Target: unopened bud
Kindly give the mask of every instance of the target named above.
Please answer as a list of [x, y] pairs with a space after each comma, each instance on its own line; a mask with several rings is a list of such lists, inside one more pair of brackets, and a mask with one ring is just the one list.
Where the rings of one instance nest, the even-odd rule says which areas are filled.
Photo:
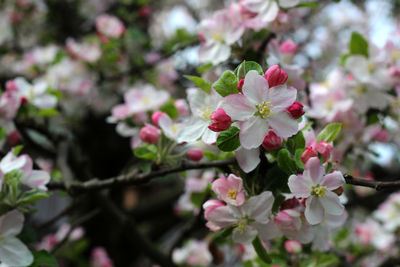
[[210, 117], [212, 121], [212, 124], [208, 126], [209, 129], [215, 132], [220, 132], [225, 130], [229, 128], [232, 122], [231, 121], [231, 117], [228, 115], [226, 113], [223, 109], [219, 109], [215, 111]]
[[274, 131], [270, 131], [265, 137], [263, 141], [262, 145], [267, 151], [271, 151], [280, 148], [282, 145], [282, 141], [281, 137], [277, 136], [275, 132]]
[[159, 139], [160, 131], [160, 130], [155, 127], [151, 125], [147, 125], [140, 130], [139, 137], [143, 142], [146, 142], [152, 144], [157, 143]]
[[196, 161], [194, 162], [200, 161], [203, 157], [203, 151], [198, 149], [189, 149], [186, 154], [188, 159], [192, 161]]
[[268, 81], [269, 87], [272, 87], [284, 84], [287, 80], [288, 78], [288, 74], [277, 65], [273, 65], [266, 71], [264, 76], [267, 81]]
[[301, 160], [305, 165], [306, 163], [309, 159], [313, 157], [317, 157], [318, 156], [317, 152], [312, 149], [312, 147], [307, 147], [303, 153], [301, 157]]
[[296, 119], [300, 118], [301, 116], [305, 114], [305, 112], [303, 110], [303, 104], [299, 102], [294, 102], [288, 109], [288, 111], [293, 118]]

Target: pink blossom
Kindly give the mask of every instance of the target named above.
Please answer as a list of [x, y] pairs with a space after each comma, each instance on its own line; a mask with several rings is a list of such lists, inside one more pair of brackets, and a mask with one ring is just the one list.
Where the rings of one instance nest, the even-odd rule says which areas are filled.
[[315, 145], [315, 150], [320, 154], [321, 154], [323, 162], [324, 161], [326, 161], [330, 156], [333, 148], [331, 143], [328, 143], [324, 141], [321, 141]]
[[242, 179], [232, 174], [230, 174], [227, 178], [223, 177], [219, 178], [213, 182], [212, 186], [212, 190], [217, 194], [218, 198], [222, 200], [231, 205], [238, 206], [242, 205], [245, 200], [245, 196], [243, 190], [243, 183]]
[[270, 88], [266, 79], [253, 70], [247, 73], [243, 87], [243, 94], [233, 94], [226, 97], [222, 102], [221, 106], [232, 119], [240, 121], [240, 132], [239, 137], [241, 145], [246, 149], [250, 149], [259, 147], [267, 134], [271, 129], [279, 136], [283, 138], [290, 137], [298, 131], [298, 122], [287, 113], [286, 109], [294, 103], [297, 93], [296, 89], [292, 87], [286, 87], [285, 85], [275, 86]]
[[7, 90], [7, 91], [3, 93], [0, 97], [0, 116], [6, 119], [14, 119], [21, 104], [20, 98], [15, 94], [11, 93], [11, 90]]
[[269, 131], [269, 132], [265, 137], [263, 141], [262, 145], [267, 151], [271, 151], [280, 148], [282, 145], [282, 138], [278, 137], [274, 131]]
[[306, 202], [305, 217], [309, 223], [313, 225], [321, 223], [324, 219], [325, 213], [337, 216], [342, 215], [345, 210], [338, 197], [333, 191], [344, 184], [345, 181], [341, 172], [335, 171], [329, 174], [325, 175], [323, 167], [320, 164], [318, 157], [314, 157], [309, 159], [305, 165], [305, 169], [303, 175], [291, 175], [289, 178], [288, 185], [292, 193], [297, 197], [307, 198]]
[[184, 117], [182, 116], [187, 116], [189, 113], [189, 107], [185, 99], [178, 99], [174, 101], [174, 106], [178, 109], [179, 115], [179, 116]]
[[272, 87], [285, 84], [288, 78], [288, 74], [277, 65], [273, 65], [266, 71], [264, 76], [265, 78], [268, 82], [269, 87]]
[[117, 38], [124, 34], [125, 30], [125, 28], [123, 24], [117, 17], [106, 14], [101, 14], [103, 15], [98, 16], [96, 20], [96, 27], [98, 32], [106, 37]]
[[280, 49], [281, 53], [286, 54], [292, 54], [296, 53], [297, 49], [297, 45], [290, 39], [285, 41], [280, 45]]
[[97, 247], [92, 250], [92, 252], [90, 264], [91, 267], [112, 267], [114, 266], [112, 261], [109, 257], [106, 251], [103, 247]]
[[139, 136], [142, 141], [145, 142], [152, 144], [154, 144], [158, 142], [160, 134], [160, 130], [157, 128], [151, 125], [145, 125], [140, 131]]
[[84, 61], [91, 63], [95, 62], [100, 59], [101, 55], [101, 50], [98, 44], [96, 43], [87, 43], [85, 42], [79, 43], [74, 40], [75, 39], [69, 38], [67, 40], [66, 48], [73, 58], [78, 58]]
[[208, 126], [209, 129], [215, 132], [220, 132], [225, 130], [229, 128], [232, 122], [231, 123], [231, 119], [226, 113], [223, 109], [217, 109], [210, 117], [210, 118], [212, 121], [211, 125]]
[[192, 161], [196, 161], [194, 162], [200, 161], [203, 157], [203, 151], [198, 149], [189, 149], [186, 154], [188, 159]]
[[318, 155], [316, 151], [311, 147], [307, 147], [301, 156], [301, 161], [305, 164], [310, 158], [317, 157]]

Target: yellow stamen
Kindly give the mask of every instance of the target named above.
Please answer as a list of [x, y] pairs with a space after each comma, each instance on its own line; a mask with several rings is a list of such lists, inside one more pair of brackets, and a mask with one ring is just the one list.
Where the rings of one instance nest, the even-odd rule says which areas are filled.
[[273, 110], [272, 112], [273, 104], [272, 106], [271, 102], [266, 102], [264, 101], [260, 104], [256, 105], [256, 107], [258, 110], [257, 115], [259, 115], [262, 119], [269, 118], [272, 114], [273, 116]]
[[226, 196], [231, 199], [235, 200], [237, 196], [238, 193], [237, 190], [233, 189], [231, 189], [227, 192]]
[[317, 184], [318, 185], [313, 185], [312, 188], [311, 195], [320, 197], [324, 197], [326, 193], [327, 188], [328, 187], [324, 186]]

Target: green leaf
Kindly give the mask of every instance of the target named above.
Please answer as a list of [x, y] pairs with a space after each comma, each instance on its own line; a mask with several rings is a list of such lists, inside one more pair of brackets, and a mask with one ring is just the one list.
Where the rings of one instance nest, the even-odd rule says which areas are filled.
[[0, 128], [0, 140], [2, 140], [7, 134], [5, 129], [1, 127]]
[[36, 189], [32, 189], [26, 192], [18, 199], [17, 204], [22, 205], [27, 204], [31, 204], [41, 199], [46, 198], [50, 196], [50, 193], [43, 191], [39, 189], [35, 188]]
[[301, 3], [296, 6], [297, 8], [302, 7], [306, 7], [315, 8], [319, 6], [319, 4], [315, 2], [309, 2], [305, 3]]
[[33, 251], [34, 261], [30, 266], [31, 267], [40, 267], [44, 266], [53, 267], [58, 267], [58, 264], [54, 256], [49, 253], [49, 252], [45, 250], [40, 250], [42, 251]]
[[237, 79], [243, 79], [247, 73], [251, 70], [255, 70], [261, 75], [265, 74], [264, 73], [262, 68], [257, 62], [251, 61], [244, 61], [234, 70], [234, 74], [239, 78]]
[[295, 160], [296, 164], [299, 169], [304, 169], [304, 164], [301, 160], [301, 157], [305, 150], [304, 148], [300, 149], [297, 149], [295, 152]]
[[368, 47], [368, 43], [362, 35], [356, 32], [353, 32], [351, 36], [349, 47], [350, 54], [355, 55], [363, 55], [368, 58], [369, 54]]
[[231, 126], [229, 129], [222, 132], [219, 135], [216, 143], [218, 148], [222, 151], [223, 151], [227, 152], [236, 150], [240, 145], [239, 136], [239, 132], [240, 132], [239, 128], [235, 127], [236, 126]]
[[231, 94], [235, 94], [239, 93], [237, 88], [238, 80], [236, 76], [233, 72], [229, 71], [225, 71], [219, 79], [213, 84], [213, 88], [222, 96], [225, 97]]
[[42, 109], [41, 110], [40, 109], [38, 113], [40, 116], [49, 117], [54, 116], [59, 114], [59, 111], [55, 109]]
[[295, 154], [295, 151], [298, 149], [305, 148], [305, 140], [302, 131], [299, 131], [297, 134], [291, 137], [287, 140], [286, 145], [291, 154]]
[[253, 241], [252, 243], [255, 250], [259, 258], [266, 263], [272, 263], [272, 261], [262, 243], [259, 237], [257, 236]]
[[152, 144], [145, 143], [140, 146], [134, 149], [134, 155], [139, 158], [145, 159], [154, 160], [157, 158], [157, 147], [153, 144]]
[[208, 191], [203, 191], [205, 192], [193, 192], [190, 197], [190, 199], [193, 204], [194, 205], [199, 208], [201, 208], [202, 205], [206, 196], [207, 192]]
[[197, 70], [198, 73], [201, 74], [202, 74], [209, 69], [213, 67], [213, 64], [211, 63], [209, 63], [198, 67]]
[[340, 123], [330, 123], [332, 124], [328, 124], [319, 134], [316, 141], [317, 143], [321, 141], [330, 142], [332, 142], [336, 137], [339, 133], [341, 129], [342, 124]]
[[297, 172], [297, 167], [295, 162], [290, 156], [290, 155], [289, 151], [285, 149], [281, 149], [279, 152], [277, 157], [278, 167], [287, 174], [289, 175], [294, 174]]
[[170, 118], [173, 119], [177, 118], [179, 116], [179, 112], [177, 108], [176, 108], [174, 104], [174, 100], [170, 100], [160, 107], [160, 111], [167, 113]]
[[207, 81], [200, 77], [189, 75], [184, 75], [184, 77], [190, 80], [198, 87], [207, 93], [210, 93], [211, 87], [211, 83], [208, 81]]
[[339, 63], [341, 66], [345, 66], [345, 63], [347, 59], [350, 55], [351, 54], [343, 54], [340, 56]]
[[14, 146], [13, 153], [15, 156], [18, 156], [21, 151], [22, 150], [24, 146], [23, 145], [19, 145], [15, 147]]

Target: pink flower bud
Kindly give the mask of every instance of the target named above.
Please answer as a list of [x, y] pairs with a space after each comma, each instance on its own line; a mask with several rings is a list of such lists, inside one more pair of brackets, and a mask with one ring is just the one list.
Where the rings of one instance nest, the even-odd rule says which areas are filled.
[[273, 65], [266, 71], [264, 76], [267, 81], [268, 81], [269, 87], [272, 87], [284, 84], [287, 80], [288, 78], [288, 74], [277, 65]]
[[275, 132], [273, 131], [269, 131], [269, 132], [265, 137], [263, 141], [262, 145], [267, 151], [271, 151], [280, 148], [282, 145], [282, 141], [281, 137], [277, 136]]
[[388, 142], [389, 138], [389, 132], [383, 129], [378, 130], [375, 134], [374, 132], [373, 139], [379, 142], [385, 143]]
[[207, 40], [206, 39], [203, 33], [202, 32], [198, 32], [198, 36], [201, 43], [206, 43]]
[[222, 206], [225, 206], [225, 203], [221, 201], [217, 200], [207, 200], [203, 205], [204, 212], [204, 216], [207, 220], [209, 219], [208, 217], [209, 213], [213, 211], [215, 209]]
[[20, 139], [20, 134], [16, 130], [12, 132], [7, 136], [7, 140], [9, 144], [13, 145], [17, 145], [19, 143]]
[[241, 93], [242, 92], [242, 88], [244, 83], [244, 79], [242, 79], [238, 82], [237, 87], [238, 91]]
[[176, 101], [175, 99], [174, 106], [178, 109], [179, 115], [180, 116], [185, 116], [189, 114], [189, 107], [185, 99], [177, 99]]
[[215, 132], [220, 132], [225, 130], [229, 128], [232, 122], [230, 116], [226, 114], [226, 113], [223, 109], [219, 109], [215, 111], [210, 117], [212, 121], [212, 124], [208, 126], [209, 129]]
[[391, 68], [390, 66], [389, 73], [390, 77], [395, 78], [400, 78], [400, 67], [398, 66], [392, 66]]
[[315, 149], [317, 152], [321, 154], [323, 162], [324, 161], [325, 161], [330, 157], [331, 153], [331, 152], [333, 148], [331, 144], [324, 141], [320, 141], [320, 142], [316, 144]]
[[297, 47], [296, 42], [295, 44], [291, 39], [285, 41], [280, 45], [280, 49], [281, 53], [286, 54], [293, 54], [297, 51]]
[[149, 16], [151, 13], [151, 8], [148, 6], [142, 6], [139, 10], [139, 16], [144, 18]]
[[144, 142], [146, 142], [152, 144], [157, 143], [159, 138], [160, 132], [160, 130], [155, 127], [151, 125], [147, 125], [141, 129], [139, 134], [139, 138]]
[[291, 254], [295, 254], [300, 253], [302, 249], [302, 244], [295, 240], [286, 240], [284, 244], [286, 251]]
[[314, 151], [312, 147], [307, 147], [303, 153], [301, 157], [301, 161], [305, 164], [309, 159], [313, 157], [317, 157], [318, 155], [316, 151]]
[[303, 110], [303, 104], [299, 102], [294, 102], [288, 109], [288, 111], [293, 118], [296, 119], [300, 118], [305, 112]]
[[152, 122], [155, 126], [159, 127], [159, 124], [158, 123], [161, 116], [166, 115], [166, 113], [161, 111], [157, 111], [153, 113], [151, 117], [152, 121]]
[[194, 161], [196, 162], [201, 160], [203, 157], [203, 151], [198, 149], [190, 149], [188, 150], [186, 155], [189, 160]]

